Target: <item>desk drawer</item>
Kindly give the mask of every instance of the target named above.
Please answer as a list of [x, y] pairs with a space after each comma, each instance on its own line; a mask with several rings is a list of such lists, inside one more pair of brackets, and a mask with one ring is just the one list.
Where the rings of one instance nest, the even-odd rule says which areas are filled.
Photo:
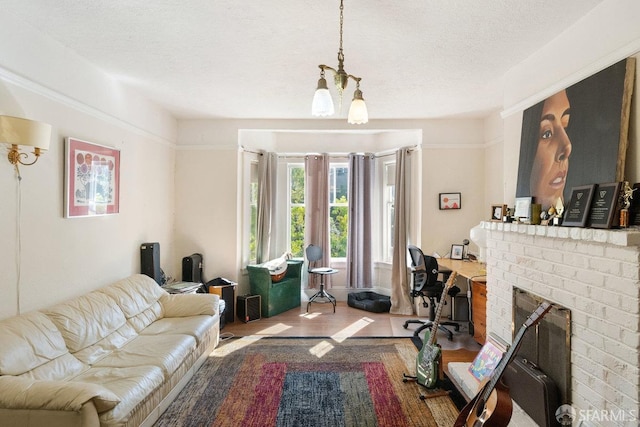
[[472, 295], [472, 316], [474, 332], [474, 338], [478, 343], [483, 344], [486, 340], [486, 310], [487, 292], [485, 283], [472, 281], [471, 285]]

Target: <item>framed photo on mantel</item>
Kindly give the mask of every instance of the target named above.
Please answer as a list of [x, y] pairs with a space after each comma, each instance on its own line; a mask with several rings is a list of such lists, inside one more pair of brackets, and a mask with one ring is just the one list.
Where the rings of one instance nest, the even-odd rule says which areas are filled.
[[589, 215], [589, 226], [595, 228], [610, 228], [617, 224], [618, 207], [619, 207], [618, 201], [622, 182], [613, 182], [611, 183], [601, 184], [597, 185], [593, 198]]
[[591, 207], [591, 203], [596, 185], [594, 184], [576, 187], [573, 187], [571, 192], [568, 206], [566, 206], [564, 219], [562, 223], [563, 226], [569, 226], [586, 227], [587, 222]]

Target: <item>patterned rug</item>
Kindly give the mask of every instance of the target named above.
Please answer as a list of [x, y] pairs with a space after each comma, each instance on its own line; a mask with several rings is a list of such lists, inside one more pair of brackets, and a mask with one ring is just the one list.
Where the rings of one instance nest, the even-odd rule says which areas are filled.
[[414, 373], [417, 350], [409, 338], [351, 338], [338, 342], [329, 338], [273, 338], [243, 337], [222, 342], [158, 421], [154, 427], [173, 426], [287, 427], [392, 426], [452, 426], [458, 414], [456, 407], [448, 396], [430, 397], [421, 401], [420, 394], [437, 394], [412, 382], [403, 383], [403, 373]]

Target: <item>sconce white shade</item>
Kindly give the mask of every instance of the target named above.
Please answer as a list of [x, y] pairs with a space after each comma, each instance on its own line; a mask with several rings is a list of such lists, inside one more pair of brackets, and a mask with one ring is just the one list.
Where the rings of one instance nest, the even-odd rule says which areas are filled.
[[324, 87], [321, 87], [320, 81], [316, 91], [313, 98], [312, 105], [312, 116], [330, 116], [334, 114], [334, 107], [332, 98], [329, 90], [326, 85], [326, 79], [324, 82]]
[[368, 113], [366, 105], [364, 101], [361, 96], [359, 97], [354, 97], [349, 110], [348, 119], [348, 124], [364, 124], [368, 122]]
[[41, 150], [48, 150], [50, 144], [52, 127], [51, 125], [44, 123], [26, 119], [9, 116], [0, 115], [0, 143], [4, 143], [14, 145], [35, 147]]

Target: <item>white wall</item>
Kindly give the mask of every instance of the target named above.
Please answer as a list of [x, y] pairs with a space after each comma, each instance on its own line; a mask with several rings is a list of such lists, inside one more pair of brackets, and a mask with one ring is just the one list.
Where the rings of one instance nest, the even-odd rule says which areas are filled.
[[[120, 85], [60, 45], [42, 38], [31, 28], [20, 25], [3, 12], [0, 16], [0, 114], [17, 116], [46, 122], [53, 126], [51, 145], [35, 165], [21, 167], [22, 179], [18, 186], [13, 167], [2, 157], [0, 161], [0, 233], [3, 237], [0, 249], [0, 319], [62, 301], [140, 271], [139, 245], [148, 241], [160, 241], [162, 266], [174, 257], [172, 250], [174, 208], [174, 144], [177, 124], [169, 115]], [[67, 219], [63, 218], [64, 184], [64, 139], [69, 136], [121, 149], [121, 177], [120, 214], [102, 217]], [[21, 223], [21, 238], [17, 236], [17, 220]]]
[[[518, 165], [522, 111], [561, 89], [568, 87], [629, 56], [640, 58], [637, 53], [640, 52], [640, 27], [637, 22], [640, 11], [640, 3], [635, 0], [605, 0], [575, 25], [569, 28], [561, 35], [509, 71], [505, 76], [504, 105], [504, 175], [505, 201], [511, 205], [514, 204]], [[638, 120], [637, 83], [632, 108], [630, 141], [628, 153], [626, 178], [636, 183], [639, 178], [638, 167], [640, 159], [637, 147], [637, 130]], [[638, 67], [636, 67], [636, 83], [638, 80]]]

